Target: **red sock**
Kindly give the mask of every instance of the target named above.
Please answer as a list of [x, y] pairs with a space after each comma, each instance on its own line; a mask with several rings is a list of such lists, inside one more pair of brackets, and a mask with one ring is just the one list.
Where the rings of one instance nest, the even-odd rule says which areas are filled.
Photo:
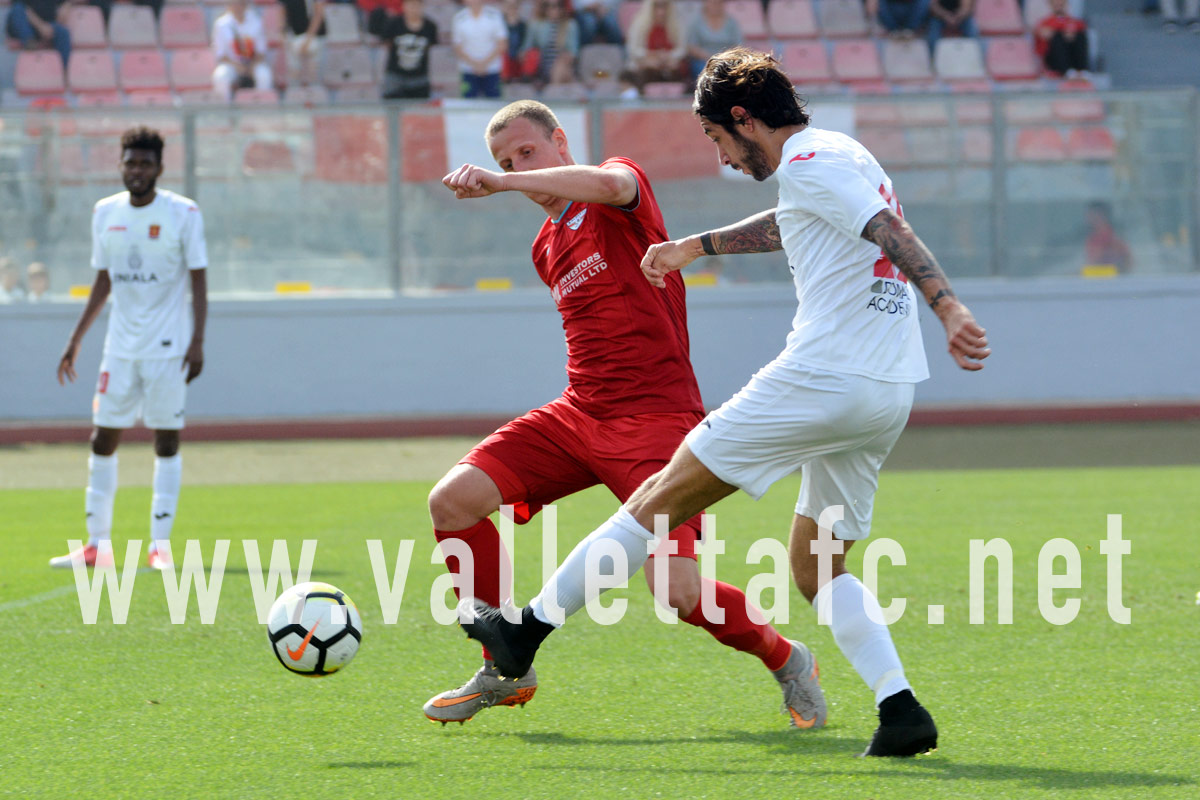
[[[461, 539], [467, 544], [472, 554], [474, 578], [473, 596], [493, 606], [500, 606], [500, 584], [501, 564], [507, 572], [511, 569], [497, 529], [489, 518], [485, 518], [471, 527], [458, 531], [434, 531], [438, 543], [451, 539]], [[455, 555], [446, 558], [447, 569], [454, 575], [461, 575], [461, 563]], [[483, 647], [483, 658], [490, 660], [492, 655]], [[454, 585], [455, 596], [461, 599], [459, 586]]]
[[724, 610], [725, 623], [715, 624], [704, 618], [703, 603], [698, 603], [695, 609], [682, 621], [705, 629], [724, 645], [757, 656], [772, 671], [782, 668], [791, 653], [791, 643], [768, 623], [756, 624], [749, 618], [745, 594], [736, 587], [722, 582], [705, 579], [705, 583], [714, 583], [716, 606]]

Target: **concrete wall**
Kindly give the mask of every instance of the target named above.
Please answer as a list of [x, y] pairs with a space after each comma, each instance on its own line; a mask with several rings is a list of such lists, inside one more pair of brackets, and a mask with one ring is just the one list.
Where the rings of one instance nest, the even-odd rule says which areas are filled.
[[[505, 415], [524, 411], [554, 397], [563, 388], [565, 352], [559, 318], [544, 290], [367, 300], [214, 301], [211, 306], [204, 375], [191, 387], [188, 418], [257, 418], [361, 415], [386, 416]], [[945, 353], [941, 326], [926, 308], [921, 319], [933, 378], [918, 388], [918, 406], [956, 406], [1120, 403], [1133, 401], [1200, 402], [1200, 320], [1200, 275], [1093, 280], [1063, 279], [1018, 282], [959, 280], [956, 287], [987, 329], [995, 351], [980, 374], [961, 373]], [[101, 350], [105, 317], [89, 333], [79, 360], [80, 382], [63, 389], [53, 377], [63, 344], [82, 307], [78, 302], [35, 306], [0, 306], [0, 421], [87, 420]], [[693, 289], [689, 295], [693, 359], [706, 402], [714, 407], [738, 389], [754, 371], [781, 350], [796, 305], [790, 283]]]

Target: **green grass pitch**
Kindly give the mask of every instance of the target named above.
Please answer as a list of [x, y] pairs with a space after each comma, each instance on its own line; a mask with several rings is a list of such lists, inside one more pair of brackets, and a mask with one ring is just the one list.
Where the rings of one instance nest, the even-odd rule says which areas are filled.
[[[477, 666], [478, 651], [457, 628], [434, 624], [429, 609], [433, 543], [424, 508], [428, 483], [187, 487], [183, 491], [174, 540], [201, 539], [208, 560], [215, 539], [233, 539], [216, 624], [201, 625], [193, 595], [186, 624], [171, 625], [159, 574], [139, 572], [127, 625], [112, 626], [106, 596], [96, 626], [83, 625], [70, 572], [48, 570], [45, 560], [82, 535], [82, 490], [0, 490], [0, 607], [8, 636], [0, 684], [0, 794], [26, 798], [568, 798], [572, 797], [759, 798], [1194, 798], [1200, 796], [1200, 614], [1195, 522], [1200, 518], [1200, 468], [1168, 468], [884, 473], [872, 536], [896, 538], [906, 550], [907, 567], [881, 566], [881, 596], [908, 598], [908, 610], [892, 631], [909, 677], [941, 727], [941, 748], [929, 756], [906, 761], [857, 759], [875, 725], [872, 697], [793, 587], [785, 634], [808, 642], [820, 657], [831, 722], [817, 734], [788, 731], [777, 686], [755, 658], [727, 650], [698, 629], [660, 624], [640, 576], [618, 595], [631, 599], [625, 621], [609, 628], [579, 617], [548, 641], [539, 659], [540, 692], [525, 709], [491, 708], [464, 726], [432, 724], [420, 711], [427, 697], [465, 681]], [[289, 674], [275, 661], [255, 617], [240, 539], [257, 538], [266, 562], [271, 539], [289, 539], [294, 564], [303, 538], [319, 540], [312, 578], [332, 582], [355, 598], [365, 620], [363, 648], [343, 673], [314, 681]], [[744, 564], [748, 544], [763, 536], [785, 536], [798, 481], [788, 479], [757, 504], [738, 495], [715, 507], [727, 551], [717, 562], [718, 577], [741, 586], [766, 567]], [[1083, 600], [1078, 619], [1060, 628], [1045, 622], [1037, 609], [1037, 556], [1042, 543], [1057, 536], [1071, 540], [1081, 551], [1083, 589], [1057, 594]], [[987, 624], [968, 623], [968, 540], [1006, 538], [1014, 551], [1013, 624], [997, 625], [994, 570], [989, 568]], [[398, 625], [382, 625], [365, 540], [381, 538], [390, 561], [401, 538], [417, 541]], [[1098, 548], [1110, 513], [1121, 513], [1132, 553], [1124, 559], [1123, 602], [1132, 609], [1132, 625], [1117, 625], [1106, 611], [1106, 563]], [[606, 491], [596, 489], [560, 503], [560, 555], [616, 507]], [[149, 490], [132, 488], [118, 494], [114, 537], [119, 561], [129, 538], [146, 538]], [[526, 600], [540, 584], [540, 521], [518, 532], [517, 599]], [[928, 625], [926, 606], [944, 604], [945, 624]], [[848, 559], [857, 573], [863, 549], [860, 544]]]

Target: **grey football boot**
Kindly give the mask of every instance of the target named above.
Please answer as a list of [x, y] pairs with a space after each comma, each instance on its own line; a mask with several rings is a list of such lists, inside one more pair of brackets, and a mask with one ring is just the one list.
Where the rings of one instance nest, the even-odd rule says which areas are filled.
[[532, 698], [537, 688], [536, 671], [531, 667], [524, 676], [516, 680], [504, 679], [489, 659], [468, 682], [456, 689], [446, 691], [430, 699], [424, 706], [424, 713], [430, 719], [445, 724], [452, 721], [464, 723], [481, 710], [494, 706], [522, 706]]
[[827, 706], [819, 681], [819, 668], [815, 657], [804, 644], [791, 640], [792, 652], [784, 666], [772, 673], [780, 684], [783, 692], [784, 700], [781, 712], [789, 714], [791, 727], [806, 730], [816, 730], [824, 726], [827, 719]]

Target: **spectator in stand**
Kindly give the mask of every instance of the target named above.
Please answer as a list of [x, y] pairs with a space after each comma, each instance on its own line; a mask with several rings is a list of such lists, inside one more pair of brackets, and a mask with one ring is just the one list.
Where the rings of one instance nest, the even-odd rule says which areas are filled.
[[1049, 0], [1051, 13], [1037, 24], [1034, 31], [1036, 52], [1042, 58], [1045, 68], [1052, 73], [1069, 77], [1077, 77], [1089, 70], [1087, 23], [1081, 19], [1070, 16], [1067, 11], [1067, 0]]
[[504, 81], [513, 81], [533, 77], [536, 70], [527, 68], [521, 62], [521, 52], [528, 32], [528, 21], [521, 15], [521, 0], [503, 0], [501, 7], [508, 33], [506, 51], [503, 58], [502, 77]]
[[452, 21], [452, 39], [464, 84], [464, 98], [499, 98], [501, 94], [501, 81], [502, 57], [507, 47], [508, 33], [503, 14], [493, 5], [485, 5], [483, 0], [463, 0], [464, 7], [455, 14]]
[[25, 294], [19, 283], [19, 273], [11, 257], [0, 257], [0, 304], [7, 304], [17, 302], [24, 299]]
[[403, 0], [354, 0], [360, 12], [360, 16], [366, 20], [366, 28], [369, 33], [380, 37], [379, 31], [389, 17], [402, 15], [404, 5]]
[[704, 0], [700, 13], [694, 16], [690, 24], [686, 35], [687, 51], [690, 69], [690, 77], [694, 83], [711, 55], [724, 51], [742, 43], [742, 33], [740, 25], [734, 17], [727, 13], [724, 0]]
[[568, 0], [537, 0], [533, 18], [530, 22], [521, 57], [522, 64], [532, 60], [530, 54], [536, 52], [537, 67], [536, 78], [540, 85], [570, 83], [575, 80], [575, 64], [580, 45], [579, 29], [576, 21], [570, 14], [566, 4]]
[[867, 17], [877, 21], [893, 38], [910, 39], [924, 25], [929, 12], [930, 0], [866, 0], [865, 11]]
[[1085, 241], [1086, 266], [1114, 266], [1118, 273], [1128, 273], [1132, 264], [1132, 256], [1129, 246], [1116, 232], [1112, 220], [1111, 208], [1107, 202], [1098, 201], [1089, 204], [1086, 217], [1089, 229]]
[[43, 302], [49, 299], [48, 295], [50, 283], [48, 271], [42, 262], [33, 262], [27, 266], [26, 283], [28, 290], [25, 301], [33, 303]]
[[680, 25], [678, 12], [674, 0], [644, 0], [631, 22], [626, 43], [631, 82], [641, 89], [647, 83], [681, 81], [685, 80], [688, 72], [686, 40]]
[[227, 11], [214, 21], [213, 36], [213, 47], [217, 62], [213, 75], [214, 92], [229, 102], [235, 88], [253, 88], [264, 90], [272, 88], [272, 72], [266, 60], [267, 47], [265, 34], [260, 16], [254, 9], [249, 9], [247, 0], [230, 0]]
[[619, 20], [618, 11], [621, 0], [581, 0], [576, 11], [576, 18], [580, 32], [580, 40], [582, 45], [604, 42], [621, 45], [625, 43]]
[[929, 8], [927, 39], [932, 54], [939, 39], [948, 35], [954, 35], [980, 39], [980, 33], [977, 25], [973, 18], [975, 0], [931, 0]]
[[1200, 0], [1184, 0], [1184, 19], [1181, 20], [1179, 8], [1179, 0], [1161, 0], [1161, 9], [1164, 21], [1163, 25], [1165, 32], [1174, 33], [1180, 29], [1181, 24], [1186, 23], [1193, 34], [1200, 34]]
[[41, 45], [52, 45], [60, 54], [65, 68], [69, 59], [71, 48], [70, 34], [65, 24], [67, 3], [62, 0], [22, 0], [12, 5], [6, 21], [6, 32], [8, 36], [19, 41], [22, 49], [32, 49]]
[[287, 78], [289, 85], [310, 85], [318, 82], [318, 66], [326, 33], [324, 22], [326, 0], [279, 0], [284, 8], [283, 43], [288, 73]]
[[403, 15], [389, 17], [381, 33], [388, 46], [387, 60], [383, 79], [382, 98], [387, 99], [428, 99], [431, 94], [431, 82], [429, 72], [429, 49], [438, 42], [438, 32], [436, 24], [424, 15], [424, 0], [405, 0]]

